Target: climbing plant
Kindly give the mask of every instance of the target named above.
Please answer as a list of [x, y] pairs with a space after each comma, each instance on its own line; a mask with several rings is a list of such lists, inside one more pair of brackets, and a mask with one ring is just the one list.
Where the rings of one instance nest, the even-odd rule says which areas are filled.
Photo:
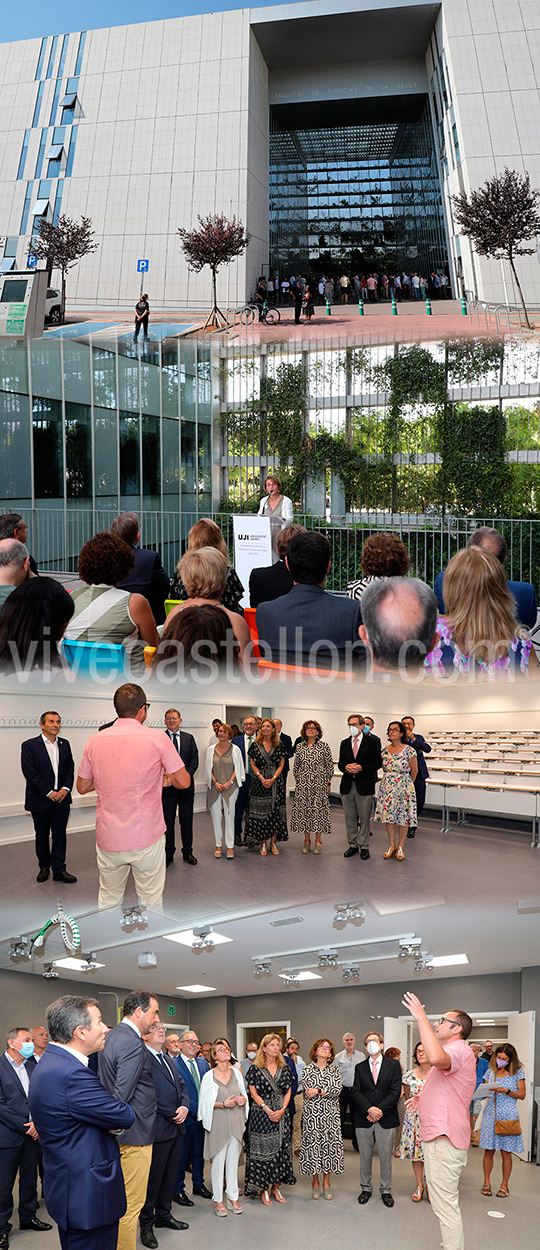
[[507, 506], [511, 475], [506, 459], [505, 420], [498, 407], [483, 408], [445, 405], [438, 416], [440, 440], [444, 450], [441, 475], [446, 503], [452, 504], [461, 512], [479, 516], [504, 514]]

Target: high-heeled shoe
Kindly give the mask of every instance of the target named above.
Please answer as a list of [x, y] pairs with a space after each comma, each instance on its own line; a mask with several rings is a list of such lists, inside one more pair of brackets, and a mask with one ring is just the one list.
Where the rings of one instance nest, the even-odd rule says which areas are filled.
[[227, 1216], [228, 1213], [223, 1203], [214, 1202], [214, 1209], [217, 1216], [222, 1218]]
[[332, 1200], [333, 1196], [330, 1184], [323, 1183], [323, 1198], [328, 1200]]
[[404, 850], [402, 847], [398, 847], [396, 853], [396, 859], [399, 861], [404, 861], [405, 859], [405, 855]]
[[272, 1197], [280, 1203], [285, 1203], [286, 1201], [285, 1197], [282, 1194], [278, 1186], [274, 1185], [272, 1188]]
[[272, 1205], [271, 1200], [268, 1189], [261, 1191], [261, 1200], [264, 1205]]
[[275, 843], [275, 838], [272, 838], [270, 844], [270, 850], [272, 854], [278, 856], [280, 852], [279, 851]]
[[397, 848], [394, 844], [388, 848], [388, 850], [383, 853], [383, 858], [389, 859], [396, 855]]
[[422, 1199], [424, 1191], [424, 1186], [419, 1184], [412, 1195], [412, 1202], [420, 1202]]
[[302, 854], [308, 854], [310, 851], [311, 847], [310, 842], [310, 838], [308, 837], [309, 838], [305, 838], [304, 844], [302, 848]]
[[266, 856], [267, 854], [267, 848], [266, 841], [265, 841], [261, 843], [260, 851], [260, 855], [262, 856]]
[[315, 843], [314, 850], [314, 854], [320, 854], [322, 851], [322, 843], [320, 840], [316, 840]]
[[227, 1195], [227, 1202], [230, 1210], [232, 1210], [234, 1214], [239, 1214], [243, 1213], [243, 1208], [238, 1200], [232, 1200]]
[[214, 857], [217, 858], [221, 858], [222, 856], [222, 851], [221, 847], [216, 847], [216, 848], [214, 852]]
[[312, 1182], [312, 1186], [311, 1195], [313, 1199], [320, 1199], [320, 1192], [319, 1181], [317, 1180], [316, 1182]]

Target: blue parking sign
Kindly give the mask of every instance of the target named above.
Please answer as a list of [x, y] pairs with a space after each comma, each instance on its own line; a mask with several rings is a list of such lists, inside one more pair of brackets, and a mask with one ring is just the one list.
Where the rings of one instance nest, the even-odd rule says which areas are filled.
[[37, 267], [37, 256], [33, 255], [27, 255], [27, 267], [32, 269]]
[[149, 259], [139, 259], [137, 263], [137, 272], [141, 273], [148, 272], [149, 268]]

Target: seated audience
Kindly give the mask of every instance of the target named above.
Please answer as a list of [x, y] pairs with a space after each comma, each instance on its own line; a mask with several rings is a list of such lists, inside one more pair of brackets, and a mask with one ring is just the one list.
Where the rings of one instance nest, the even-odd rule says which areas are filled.
[[240, 657], [243, 663], [244, 654], [250, 643], [249, 629], [243, 617], [237, 612], [225, 607], [223, 603], [227, 574], [227, 563], [225, 555], [214, 547], [203, 547], [196, 550], [188, 550], [179, 563], [178, 569], [185, 592], [186, 602], [175, 606], [169, 614], [163, 636], [169, 638], [171, 624], [188, 606], [201, 605], [210, 605], [222, 608], [229, 619], [235, 637], [239, 643]]
[[240, 646], [235, 636], [227, 613], [222, 607], [210, 604], [188, 604], [182, 612], [171, 619], [171, 612], [152, 663], [152, 673], [163, 671], [171, 677], [172, 666], [176, 665], [178, 676], [184, 671], [198, 672], [201, 677], [208, 681], [215, 667], [238, 671], [240, 667]]
[[436, 624], [440, 642], [426, 659], [426, 667], [440, 672], [455, 669], [461, 674], [468, 674], [474, 670], [480, 675], [492, 679], [512, 669], [526, 673], [530, 667], [539, 667], [529, 633], [516, 619], [515, 602], [508, 588], [502, 565], [494, 555], [479, 546], [473, 546], [457, 553], [451, 560], [444, 576], [443, 586], [446, 611]]
[[344, 598], [332, 595], [324, 590], [324, 582], [330, 567], [330, 546], [326, 537], [317, 531], [296, 534], [290, 541], [287, 549], [286, 562], [293, 578], [294, 586], [288, 594], [268, 603], [260, 603], [256, 613], [257, 627], [265, 658], [280, 662], [301, 665], [312, 663], [316, 666], [355, 661], [365, 661], [366, 652], [358, 637], [361, 618], [358, 604]]
[[[507, 588], [516, 601], [516, 620], [523, 626], [531, 630], [535, 627], [537, 619], [537, 604], [534, 586], [527, 582], [518, 582], [507, 580]], [[467, 541], [466, 548], [479, 547], [491, 554], [504, 566], [507, 556], [507, 544], [502, 534], [498, 531], [482, 525], [476, 529]], [[444, 599], [443, 584], [444, 574], [442, 570], [437, 576], [434, 585], [434, 589], [440, 613], [444, 616], [446, 611]]]
[[0, 609], [0, 671], [4, 673], [61, 668], [62, 662], [58, 649], [58, 645], [74, 612], [73, 599], [59, 582], [47, 577], [28, 579], [14, 589]]
[[[203, 548], [214, 548], [225, 556], [226, 564], [226, 578], [220, 601], [223, 607], [233, 612], [239, 613], [240, 609], [239, 605], [244, 593], [244, 588], [235, 570], [228, 562], [228, 550], [221, 529], [212, 519], [201, 519], [194, 524], [188, 535], [187, 552], [197, 551]], [[180, 561], [170, 586], [170, 598], [175, 599], [186, 599], [192, 597], [184, 582]]]
[[360, 563], [364, 575], [361, 579], [348, 583], [347, 594], [349, 598], [360, 600], [367, 585], [377, 578], [382, 578], [406, 576], [410, 568], [410, 560], [406, 547], [398, 536], [393, 533], [379, 533], [371, 536], [366, 540], [362, 552]]
[[421, 665], [438, 640], [436, 631], [437, 615], [436, 599], [432, 590], [418, 579], [395, 577], [384, 579], [377, 579], [364, 589], [362, 600], [362, 611], [363, 623], [358, 631], [371, 651], [372, 670], [382, 672], [413, 668]]
[[125, 541], [132, 549], [135, 563], [130, 573], [119, 583], [119, 587], [140, 594], [148, 600], [156, 624], [162, 624], [165, 620], [165, 601], [169, 596], [169, 579], [164, 569], [159, 555], [155, 550], [139, 548], [140, 530], [138, 516], [132, 512], [126, 512], [119, 515], [111, 524], [111, 533]]
[[290, 540], [297, 534], [306, 532], [303, 526], [290, 524], [280, 531], [276, 541], [277, 561], [271, 565], [253, 569], [250, 575], [249, 584], [249, 599], [251, 608], [257, 608], [260, 603], [271, 601], [288, 593], [293, 588], [293, 578], [285, 561], [286, 552]]
[[28, 578], [29, 570], [29, 555], [26, 546], [17, 540], [8, 538], [0, 540], [0, 605], [4, 603], [15, 587], [22, 584]]
[[140, 669], [144, 667], [143, 645], [157, 646], [158, 638], [155, 621], [147, 600], [142, 595], [118, 588], [120, 583], [134, 567], [134, 553], [125, 541], [108, 532], [100, 532], [83, 546], [79, 559], [79, 576], [86, 586], [74, 591], [72, 598], [76, 610], [65, 635], [68, 640], [86, 642], [123, 644], [129, 654], [131, 663]]
[[[0, 516], [0, 540], [8, 538], [12, 538], [23, 544], [27, 543], [28, 528], [21, 514], [15, 513], [8, 513]], [[37, 576], [37, 566], [34, 558], [30, 555], [30, 567], [31, 575]]]

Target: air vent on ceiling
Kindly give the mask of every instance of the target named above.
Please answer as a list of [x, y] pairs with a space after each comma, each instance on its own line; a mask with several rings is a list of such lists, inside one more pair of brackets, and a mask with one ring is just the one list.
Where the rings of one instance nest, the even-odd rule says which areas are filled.
[[286, 918], [271, 922], [270, 923], [272, 927], [281, 927], [295, 924], [302, 923], [304, 918], [297, 916], [296, 917]]

